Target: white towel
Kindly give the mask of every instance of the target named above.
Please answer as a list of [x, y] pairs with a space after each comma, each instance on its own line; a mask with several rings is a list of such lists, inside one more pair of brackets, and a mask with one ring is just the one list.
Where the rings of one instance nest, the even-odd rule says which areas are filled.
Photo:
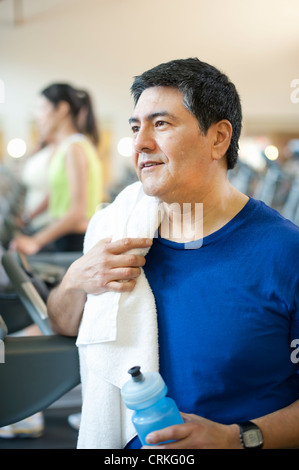
[[[133, 366], [140, 365], [143, 371], [158, 370], [159, 365], [158, 352], [158, 339], [156, 310], [154, 297], [142, 268], [136, 284], [132, 293], [121, 293], [109, 292], [98, 295], [88, 295], [77, 340], [79, 349], [83, 399], [82, 415], [77, 448], [123, 448], [137, 434], [131, 422], [132, 411], [127, 409], [121, 399], [120, 390], [124, 383], [129, 380], [128, 369]], [[153, 238], [157, 231], [161, 214], [161, 207], [157, 199], [144, 194], [141, 183], [137, 182], [129, 186], [122, 191], [111, 205], [95, 214], [90, 223], [85, 238], [85, 253], [102, 238], [112, 237], [112, 241], [128, 237], [144, 237]], [[149, 249], [141, 249], [138, 253], [145, 255]]]

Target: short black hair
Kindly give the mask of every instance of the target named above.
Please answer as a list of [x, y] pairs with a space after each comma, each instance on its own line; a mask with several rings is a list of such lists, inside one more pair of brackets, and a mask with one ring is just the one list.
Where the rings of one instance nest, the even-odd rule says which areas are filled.
[[196, 58], [189, 58], [176, 60], [161, 64], [135, 77], [131, 90], [136, 105], [142, 92], [146, 89], [151, 87], [160, 86], [172, 87], [176, 88], [182, 93], [184, 106], [197, 118], [200, 130], [206, 134], [211, 125], [223, 119], [227, 119], [231, 124], [233, 130], [230, 145], [226, 153], [227, 163], [227, 169], [233, 169], [238, 159], [238, 153], [239, 147], [238, 142], [240, 137], [242, 125], [242, 112], [240, 98], [234, 84], [229, 80], [227, 76], [215, 67]]

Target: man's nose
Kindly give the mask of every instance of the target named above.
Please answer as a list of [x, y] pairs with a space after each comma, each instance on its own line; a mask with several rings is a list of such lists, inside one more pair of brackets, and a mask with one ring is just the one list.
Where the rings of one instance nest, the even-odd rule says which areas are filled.
[[135, 151], [139, 153], [149, 151], [154, 151], [156, 147], [156, 142], [153, 134], [151, 130], [144, 128], [140, 128], [138, 132], [135, 136], [134, 142], [133, 144]]

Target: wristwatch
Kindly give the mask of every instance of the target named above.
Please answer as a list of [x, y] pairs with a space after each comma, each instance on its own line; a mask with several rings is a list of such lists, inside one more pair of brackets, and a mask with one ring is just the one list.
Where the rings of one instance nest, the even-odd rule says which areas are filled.
[[263, 445], [264, 442], [262, 433], [260, 429], [257, 425], [250, 421], [246, 421], [246, 422], [237, 423], [240, 428], [240, 439], [242, 444], [245, 449], [260, 449], [264, 446]]

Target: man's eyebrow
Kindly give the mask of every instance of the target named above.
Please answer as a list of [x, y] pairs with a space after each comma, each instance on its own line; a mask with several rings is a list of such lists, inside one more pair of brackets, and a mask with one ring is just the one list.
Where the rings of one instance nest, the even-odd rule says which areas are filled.
[[[149, 121], [151, 121], [155, 119], [158, 117], [167, 117], [177, 121], [177, 117], [171, 113], [170, 113], [167, 111], [157, 111], [159, 112], [152, 113], [145, 117]], [[137, 117], [132, 116], [129, 120], [129, 124], [136, 123], [140, 123], [140, 119]]]
[[139, 119], [138, 119], [134, 117], [130, 117], [129, 120], [129, 124], [140, 122]]

